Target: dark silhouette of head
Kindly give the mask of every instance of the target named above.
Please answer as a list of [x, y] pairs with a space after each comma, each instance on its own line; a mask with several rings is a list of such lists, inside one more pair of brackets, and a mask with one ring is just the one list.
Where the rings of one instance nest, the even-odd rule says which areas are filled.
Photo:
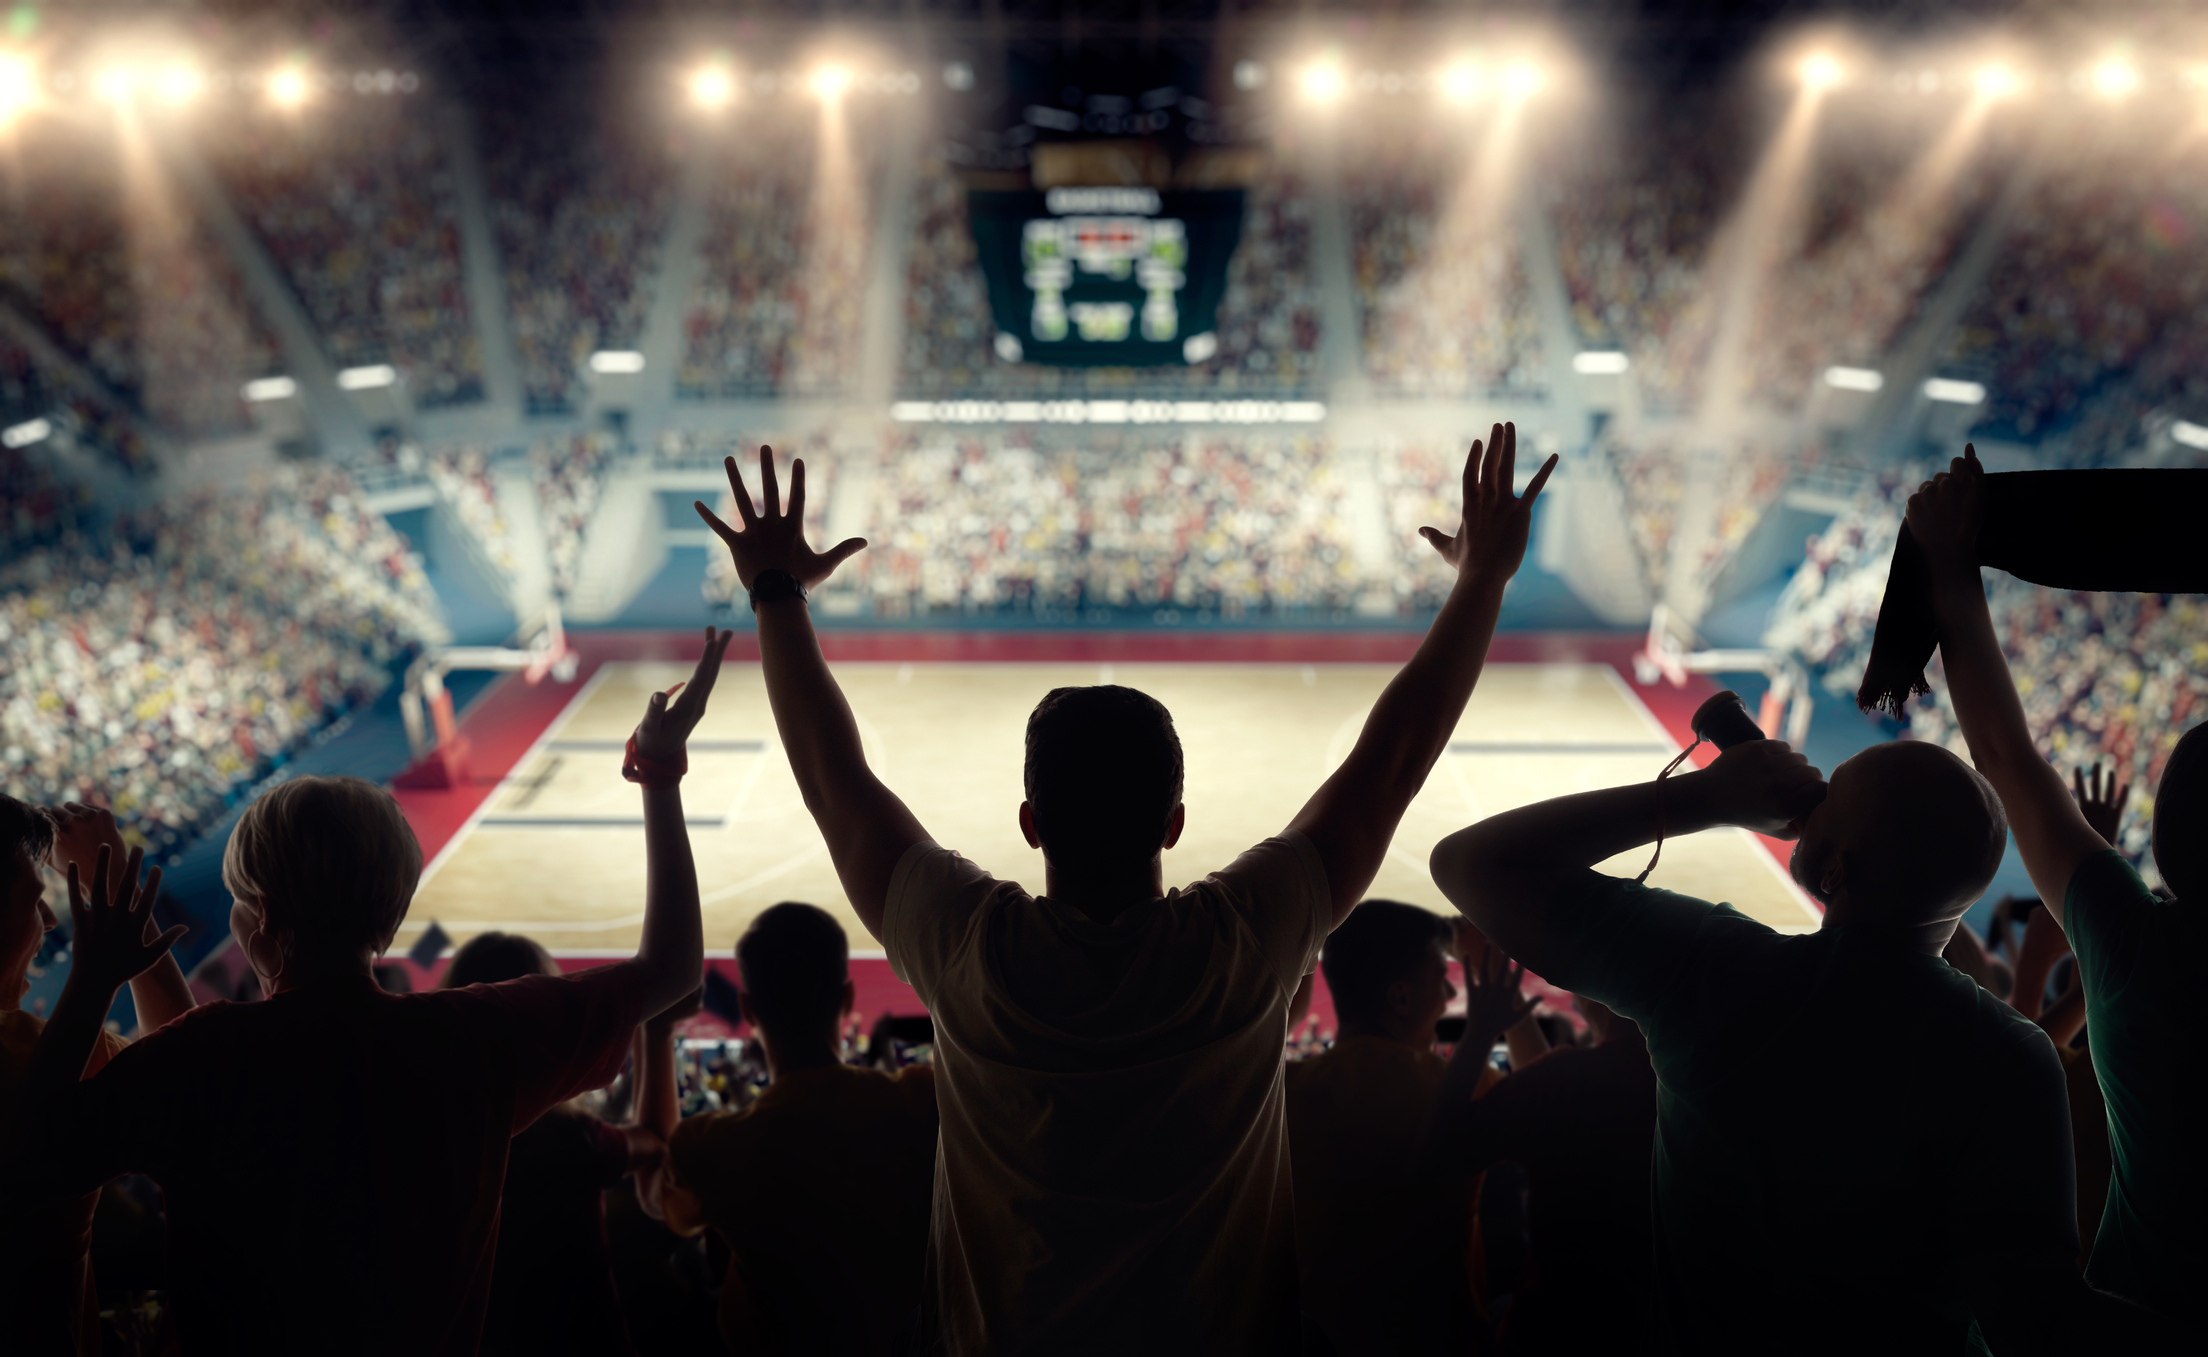
[[2195, 898], [2208, 883], [2208, 816], [2208, 722], [2188, 730], [2167, 759], [2154, 798], [2152, 845], [2157, 869], [2177, 900]]
[[848, 976], [848, 940], [842, 927], [830, 914], [810, 904], [783, 901], [757, 915], [736, 944], [743, 1011], [750, 1023], [780, 1038], [813, 1042], [832, 1032], [851, 1003], [852, 994]]
[[492, 931], [477, 935], [455, 953], [444, 978], [446, 987], [461, 987], [478, 983], [491, 984], [533, 975], [557, 976], [561, 972], [545, 949], [533, 939], [522, 935]]
[[1036, 837], [1050, 862], [1061, 871], [1114, 877], [1139, 868], [1160, 853], [1181, 798], [1184, 770], [1182, 750], [1169, 711], [1151, 696], [1120, 685], [1052, 689], [1031, 713], [1027, 726], [1024, 785]]
[[391, 793], [356, 776], [307, 776], [284, 780], [249, 804], [226, 845], [222, 868], [224, 883], [236, 900], [232, 913], [233, 932], [255, 970], [266, 979], [332, 965], [344, 969], [385, 950], [406, 914], [419, 881], [423, 861], [419, 843]]
[[2007, 836], [2006, 816], [1989, 782], [1942, 746], [1906, 739], [1872, 746], [1842, 763], [1829, 777], [1827, 796], [1806, 819], [1789, 868], [1796, 882], [1826, 907], [1831, 922], [1870, 923], [1938, 931], [1941, 946], [1956, 919], [1983, 894], [2001, 860]]
[[1443, 918], [1420, 907], [1389, 900], [1366, 900], [1326, 938], [1320, 965], [1344, 1032], [1393, 1036], [1423, 1047], [1432, 1043], [1434, 1027], [1456, 990], [1448, 981], [1445, 949], [1451, 929]]
[[[46, 810], [0, 794], [0, 1004], [18, 1005], [28, 986], [28, 967], [39, 951], [44, 934], [56, 926], [57, 918], [44, 899], [44, 881], [41, 870], [50, 853], [57, 828]], [[124, 864], [113, 863], [111, 873], [121, 873]]]

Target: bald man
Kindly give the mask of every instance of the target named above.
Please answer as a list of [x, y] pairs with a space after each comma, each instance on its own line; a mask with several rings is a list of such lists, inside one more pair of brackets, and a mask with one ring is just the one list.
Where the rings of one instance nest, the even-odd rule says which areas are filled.
[[[2071, 1144], [2062, 1069], [2045, 1034], [1940, 959], [1961, 913], [1983, 893], [2002, 856], [2007, 826], [1999, 801], [1978, 773], [1939, 747], [1910, 741], [1874, 746], [1839, 766], [1829, 784], [1782, 741], [1738, 744], [1701, 772], [1537, 803], [1485, 820], [1442, 841], [1431, 859], [1437, 884], [1492, 941], [1548, 981], [1596, 999], [1642, 1025], [1660, 1085], [1654, 1165], [1655, 1349], [1667, 1353], [2056, 1352], [2162, 1348], [2169, 1338], [2147, 1312], [2088, 1288], [2078, 1275]], [[1796, 840], [1792, 876], [1826, 911], [1817, 933], [1785, 936], [1729, 908], [1597, 873], [1592, 865], [1660, 838], [1730, 824]], [[1959, 1194], [1950, 1186], [1990, 1170], [2001, 1192]]]

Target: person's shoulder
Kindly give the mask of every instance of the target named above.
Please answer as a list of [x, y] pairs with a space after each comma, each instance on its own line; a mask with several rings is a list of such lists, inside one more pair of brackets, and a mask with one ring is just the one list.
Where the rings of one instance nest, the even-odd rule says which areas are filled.
[[2168, 922], [2172, 924], [2191, 923], [2190, 913], [2159, 897], [2120, 854], [2112, 849], [2087, 856], [2076, 868], [2065, 890], [2064, 921], [2066, 932], [2085, 935], [2131, 923]]
[[1326, 880], [1324, 863], [1311, 841], [1299, 831], [1289, 830], [1265, 839], [1243, 851], [1233, 861], [1191, 885], [1190, 894], [1210, 886], [1238, 892], [1254, 889], [1275, 889], [1315, 883], [1323, 892]]

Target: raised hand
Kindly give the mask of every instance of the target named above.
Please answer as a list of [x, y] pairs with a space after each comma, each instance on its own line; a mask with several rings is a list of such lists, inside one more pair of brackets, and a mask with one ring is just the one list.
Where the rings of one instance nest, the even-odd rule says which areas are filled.
[[1950, 469], [1921, 484], [1906, 506], [1906, 522], [1915, 541], [1935, 567], [1977, 569], [1977, 542], [1983, 521], [1985, 473], [1972, 445], [1967, 443], [1963, 457], [1952, 459]]
[[2105, 779], [2103, 766], [2096, 763], [2090, 783], [2084, 776], [2082, 770], [2073, 769], [2073, 793], [2090, 828], [2111, 846], [2116, 844], [2132, 786], [2127, 783], [2118, 788], [2114, 769], [2106, 770]]
[[637, 755], [662, 763], [678, 763], [684, 759], [686, 742], [705, 712], [707, 700], [716, 682], [732, 632], [706, 628], [704, 646], [691, 679], [677, 684], [665, 693], [653, 692], [635, 735]]
[[783, 511], [771, 447], [762, 445], [759, 456], [763, 495], [763, 512], [755, 509], [733, 455], [724, 459], [742, 530], [733, 529], [708, 509], [702, 501], [693, 501], [697, 512], [728, 547], [740, 582], [749, 590], [757, 574], [769, 570], [785, 571], [809, 591], [828, 578], [837, 566], [867, 545], [864, 538], [851, 538], [820, 554], [804, 541], [805, 468], [802, 459], [793, 460], [788, 508]]
[[1484, 444], [1476, 439], [1470, 451], [1462, 479], [1463, 510], [1458, 533], [1453, 537], [1431, 527], [1421, 527], [1420, 534], [1462, 577], [1471, 574], [1499, 580], [1510, 578], [1520, 566], [1528, 543], [1532, 506], [1558, 462], [1553, 453], [1532, 479], [1523, 497], [1513, 493], [1516, 443], [1515, 423], [1493, 425], [1490, 437]]
[[67, 867], [67, 884], [73, 924], [71, 984], [84, 984], [109, 994], [159, 961], [188, 930], [179, 924], [149, 939], [150, 911], [159, 894], [162, 872], [158, 866], [147, 873], [143, 885], [137, 885], [144, 850], [130, 850], [120, 878], [111, 882], [112, 848], [104, 844], [98, 849], [88, 898], [79, 864], [71, 860]]
[[1536, 1001], [1522, 994], [1524, 968], [1497, 949], [1488, 946], [1477, 962], [1468, 957], [1464, 964], [1466, 992], [1466, 1035], [1480, 1034], [1486, 1037], [1486, 1047], [1491, 1049], [1495, 1038], [1516, 1024], [1535, 1008]]

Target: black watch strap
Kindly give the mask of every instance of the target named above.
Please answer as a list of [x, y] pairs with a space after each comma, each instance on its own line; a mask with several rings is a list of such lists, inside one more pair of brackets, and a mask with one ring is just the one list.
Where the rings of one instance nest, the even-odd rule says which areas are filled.
[[764, 570], [755, 575], [748, 592], [751, 609], [755, 614], [761, 602], [774, 602], [793, 597], [802, 601], [806, 596], [804, 588], [794, 575], [782, 570]]

